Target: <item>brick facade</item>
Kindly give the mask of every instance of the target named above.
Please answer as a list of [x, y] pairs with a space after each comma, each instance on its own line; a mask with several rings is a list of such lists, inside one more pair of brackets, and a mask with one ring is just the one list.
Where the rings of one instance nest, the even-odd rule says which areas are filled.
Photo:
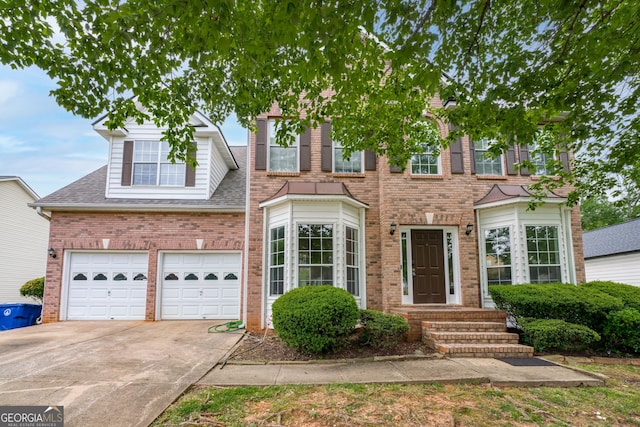
[[[486, 195], [494, 184], [528, 185], [532, 183], [535, 177], [515, 175], [506, 175], [498, 177], [471, 174], [470, 142], [468, 137], [463, 138], [464, 174], [452, 174], [449, 149], [441, 152], [441, 176], [417, 176], [411, 174], [409, 168], [401, 173], [392, 173], [385, 158], [378, 158], [376, 170], [357, 175], [335, 174], [321, 171], [321, 129], [311, 130], [311, 170], [292, 173], [277, 173], [255, 169], [255, 154], [256, 134], [250, 136], [248, 173], [249, 179], [249, 201], [247, 214], [249, 222], [247, 249], [248, 263], [248, 301], [246, 322], [249, 330], [261, 329], [264, 304], [263, 275], [263, 237], [265, 233], [264, 214], [258, 204], [277, 192], [286, 180], [298, 182], [344, 182], [356, 199], [370, 205], [365, 214], [366, 256], [366, 292], [367, 308], [387, 311], [402, 304], [400, 233], [389, 234], [390, 224], [394, 221], [398, 227], [449, 226], [458, 227], [458, 235], [461, 294], [461, 304], [466, 307], [481, 307], [479, 262], [477, 230], [466, 236], [465, 229], [468, 222], [477, 225], [474, 203]], [[579, 209], [574, 207], [571, 216], [576, 277], [578, 282], [585, 282]], [[271, 110], [259, 118], [279, 117], [280, 112], [275, 105]], [[443, 123], [437, 122], [442, 134], [446, 136], [449, 128]], [[443, 105], [437, 97], [431, 104], [435, 109]], [[427, 219], [427, 214], [433, 214], [431, 223]]]
[[[223, 250], [244, 251], [245, 213], [214, 213], [186, 212], [182, 213], [90, 212], [66, 212], [54, 211], [50, 224], [50, 236], [49, 247], [56, 249], [57, 257], [48, 259], [43, 311], [43, 322], [57, 322], [60, 318], [60, 303], [63, 275], [64, 252], [72, 250], [147, 251], [149, 255], [148, 265], [147, 298], [145, 320], [154, 320], [156, 303], [156, 270], [159, 250], [177, 250], [194, 251], [198, 250], [196, 239], [203, 239], [201, 250]], [[103, 239], [109, 239], [107, 248], [105, 248]]]

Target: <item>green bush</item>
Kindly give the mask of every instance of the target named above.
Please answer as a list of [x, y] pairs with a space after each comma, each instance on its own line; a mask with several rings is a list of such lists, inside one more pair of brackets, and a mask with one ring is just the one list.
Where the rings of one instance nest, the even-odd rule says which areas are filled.
[[330, 286], [306, 286], [291, 290], [277, 299], [272, 306], [274, 328], [280, 339], [289, 345], [304, 352], [312, 354], [322, 353], [337, 348], [345, 343], [346, 339], [353, 331], [358, 321], [359, 311], [353, 296], [344, 290]]
[[624, 308], [623, 302], [619, 299], [601, 292], [593, 288], [557, 283], [552, 284], [493, 285], [488, 288], [494, 302], [498, 308], [504, 310], [518, 322], [520, 318], [557, 319], [586, 326], [600, 332], [606, 320], [608, 313]]
[[44, 292], [44, 288], [45, 278], [41, 277], [26, 282], [20, 289], [20, 295], [30, 297], [34, 299], [39, 303], [42, 303]]
[[409, 329], [409, 325], [403, 317], [397, 315], [387, 314], [373, 310], [360, 310], [360, 323], [362, 326], [362, 330], [359, 336], [359, 340], [363, 344], [378, 348], [396, 346], [399, 341], [405, 337]]
[[594, 343], [601, 339], [600, 335], [595, 331], [585, 326], [566, 322], [561, 320], [553, 319], [523, 319], [521, 326], [523, 331], [522, 338], [523, 342], [534, 347], [535, 351], [539, 352], [558, 351], [581, 351], [587, 349]]
[[623, 302], [626, 308], [631, 308], [640, 311], [640, 287], [608, 281], [593, 281], [580, 285], [580, 286], [585, 288], [594, 289], [619, 299]]
[[615, 312], [610, 313], [604, 327], [603, 336], [606, 347], [611, 350], [622, 352], [640, 353], [640, 312], [635, 309], [630, 308]]

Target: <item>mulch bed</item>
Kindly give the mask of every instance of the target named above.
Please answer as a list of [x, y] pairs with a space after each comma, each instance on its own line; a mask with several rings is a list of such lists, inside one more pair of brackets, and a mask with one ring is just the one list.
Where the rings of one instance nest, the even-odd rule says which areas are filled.
[[399, 342], [396, 346], [379, 348], [363, 345], [357, 342], [357, 336], [353, 337], [346, 346], [335, 351], [319, 355], [309, 355], [290, 347], [279, 339], [271, 329], [266, 335], [247, 332], [240, 344], [228, 358], [228, 363], [239, 362], [252, 362], [263, 363], [281, 361], [303, 361], [370, 358], [378, 356], [386, 356], [421, 355], [432, 354], [433, 350], [427, 347], [421, 342]]

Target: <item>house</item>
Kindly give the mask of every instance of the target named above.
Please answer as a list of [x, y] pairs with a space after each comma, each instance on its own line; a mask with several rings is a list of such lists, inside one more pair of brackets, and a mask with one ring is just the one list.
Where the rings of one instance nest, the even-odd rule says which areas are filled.
[[0, 176], [0, 260], [2, 275], [0, 279], [0, 303], [34, 303], [32, 299], [20, 295], [20, 288], [27, 281], [44, 276], [47, 262], [47, 248], [49, 228], [48, 216], [41, 212], [41, 216], [27, 205], [37, 200], [39, 196], [18, 176]]
[[599, 280], [620, 282], [640, 287], [640, 218], [626, 222], [590, 231], [584, 232], [583, 237], [586, 278], [589, 281]]
[[[248, 330], [266, 328], [274, 300], [296, 286], [328, 284], [348, 290], [360, 306], [402, 314], [412, 322], [413, 340], [420, 336], [418, 312], [438, 308], [464, 312], [466, 319], [478, 321], [486, 314], [481, 308], [493, 307], [487, 288], [494, 283], [584, 282], [579, 210], [565, 206], [563, 194], [548, 193], [544, 205], [530, 211], [528, 186], [544, 173], [546, 159], [533, 156], [536, 171], [517, 171], [513, 163], [531, 157], [531, 144], [512, 149], [499, 159], [485, 158], [486, 142], [461, 138], [437, 155], [429, 150], [414, 156], [405, 169], [388, 165], [387, 159], [370, 152], [356, 152], [346, 159], [339, 141], [331, 141], [331, 121], [294, 137], [295, 142], [285, 148], [274, 143], [274, 125], [281, 115], [277, 106], [257, 118], [257, 133], [250, 133], [248, 147], [228, 147], [220, 131], [202, 115], [193, 116], [198, 165], [194, 172], [182, 164], [172, 165], [166, 162], [166, 146], [160, 140], [160, 130], [149, 123], [140, 126], [130, 122], [125, 129], [109, 131], [99, 119], [93, 127], [110, 142], [108, 165], [32, 205], [52, 211], [50, 246], [61, 255], [48, 263], [44, 321], [80, 319], [243, 319]], [[433, 118], [441, 134], [448, 135], [448, 125]], [[434, 109], [443, 105], [438, 97], [430, 102]], [[568, 164], [567, 153], [559, 153], [559, 159]]]

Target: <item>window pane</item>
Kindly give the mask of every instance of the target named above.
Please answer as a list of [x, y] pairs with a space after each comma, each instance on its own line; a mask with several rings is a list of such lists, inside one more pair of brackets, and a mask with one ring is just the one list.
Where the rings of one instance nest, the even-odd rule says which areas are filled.
[[512, 274], [510, 251], [511, 247], [510, 234], [510, 230], [507, 226], [502, 228], [490, 229], [484, 230], [485, 244], [485, 257], [487, 281], [489, 285], [494, 284], [512, 284], [511, 272]]
[[156, 185], [157, 169], [157, 164], [139, 163], [133, 165], [133, 185]]
[[359, 246], [358, 237], [358, 230], [351, 227], [345, 227], [346, 275], [346, 290], [355, 296], [360, 296], [359, 281], [359, 255], [358, 250]]
[[476, 175], [502, 175], [502, 155], [495, 158], [489, 157], [492, 155], [487, 151], [491, 141], [486, 139], [482, 139], [474, 142], [475, 152]]
[[140, 140], [136, 140], [134, 144], [134, 151], [133, 162], [158, 162], [158, 157], [159, 141]]
[[[269, 291], [271, 296], [276, 295], [282, 295], [284, 292], [284, 266], [285, 256], [284, 226], [282, 226], [271, 229], [269, 234], [270, 238], [269, 251], [270, 249], [269, 264]], [[226, 280], [231, 280], [226, 277], [225, 277]]]
[[333, 226], [329, 224], [313, 224], [309, 225], [301, 224], [298, 227], [298, 286], [315, 285], [323, 285], [321, 284], [333, 285]]
[[561, 273], [558, 234], [558, 226], [526, 226], [527, 243], [530, 281], [532, 283], [549, 283], [562, 281]]
[[344, 158], [344, 151], [339, 145], [334, 147], [334, 171], [340, 173], [362, 173], [362, 151], [358, 151], [352, 152], [349, 158]]
[[160, 174], [160, 185], [185, 185], [185, 166], [183, 163], [175, 164], [166, 163], [161, 165]]
[[270, 171], [294, 172], [297, 171], [297, 147], [290, 147], [286, 148], [280, 147], [270, 147]]
[[411, 170], [412, 174], [416, 174], [433, 175], [439, 174], [438, 165], [438, 156], [433, 156], [433, 149], [427, 145], [422, 145], [423, 153], [416, 154], [412, 157], [411, 162]]

